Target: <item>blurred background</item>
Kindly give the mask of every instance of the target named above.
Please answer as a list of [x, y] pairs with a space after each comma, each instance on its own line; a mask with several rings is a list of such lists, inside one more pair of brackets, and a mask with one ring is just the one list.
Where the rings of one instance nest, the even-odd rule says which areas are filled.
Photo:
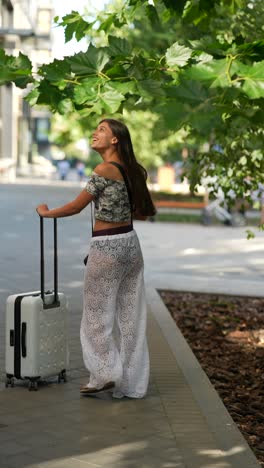
[[[10, 182], [27, 178], [81, 182], [85, 181], [100, 160], [99, 156], [90, 149], [89, 141], [92, 130], [98, 123], [93, 120], [86, 129], [74, 115], [66, 116], [58, 114], [52, 114], [48, 108], [39, 106], [32, 107], [23, 98], [27, 92], [11, 84], [0, 86], [0, 180]], [[263, 198], [264, 189], [261, 187], [250, 205], [240, 200], [232, 208], [236, 215], [232, 215], [221, 192], [209, 202], [210, 197], [206, 179], [195, 193], [191, 193], [188, 181], [184, 175], [184, 164], [190, 156], [194, 157], [198, 150], [208, 151], [209, 144], [206, 140], [192, 139], [184, 128], [173, 131], [160, 128], [160, 136], [157, 132], [159, 116], [150, 109], [131, 111], [125, 109], [123, 113], [124, 119], [128, 121], [138, 160], [147, 168], [149, 175], [149, 185], [158, 209], [158, 219], [166, 221], [194, 221], [201, 220], [205, 225], [215, 221], [229, 225], [245, 225], [249, 221], [254, 224], [264, 221]], [[74, 5], [70, 1], [48, 0], [1, 0], [0, 5], [0, 45], [9, 55], [18, 55], [19, 50], [30, 57], [36, 73], [39, 66], [81, 51], [86, 51], [90, 38], [85, 38], [78, 42], [74, 39], [65, 44], [64, 30], [54, 22], [54, 16], [62, 17], [73, 9], [90, 17], [109, 3], [105, 0], [75, 0]], [[158, 34], [156, 47], [160, 48], [170, 31]], [[142, 25], [135, 23], [141, 35], [134, 34], [133, 41], [142, 41]], [[104, 37], [98, 34], [91, 38], [98, 45], [104, 45]], [[145, 30], [143, 41], [152, 41], [153, 34]]]

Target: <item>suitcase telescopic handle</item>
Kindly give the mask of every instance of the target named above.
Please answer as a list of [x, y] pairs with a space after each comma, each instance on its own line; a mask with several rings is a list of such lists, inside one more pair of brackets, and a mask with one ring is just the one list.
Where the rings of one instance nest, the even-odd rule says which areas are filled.
[[58, 294], [58, 268], [57, 245], [57, 220], [58, 219], [54, 218], [54, 293], [53, 302], [50, 304], [46, 304], [45, 299], [45, 275], [44, 252], [44, 222], [43, 217], [40, 217], [40, 253], [41, 251], [40, 260], [40, 264], [41, 272], [40, 276], [41, 280], [41, 296], [43, 303], [45, 309], [54, 308], [60, 305]]

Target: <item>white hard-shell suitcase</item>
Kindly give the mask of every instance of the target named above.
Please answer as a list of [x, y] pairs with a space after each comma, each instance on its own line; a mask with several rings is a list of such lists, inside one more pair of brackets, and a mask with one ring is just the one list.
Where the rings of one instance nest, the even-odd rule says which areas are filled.
[[69, 356], [67, 334], [67, 307], [65, 295], [58, 292], [57, 244], [57, 220], [54, 218], [54, 291], [45, 291], [44, 286], [44, 242], [43, 219], [41, 216], [40, 221], [41, 255], [41, 291], [24, 293], [16, 295], [12, 295], [7, 298], [6, 313], [6, 387], [14, 385], [15, 379], [29, 379], [29, 390], [37, 390], [39, 379], [58, 375], [58, 380], [66, 382], [66, 370], [69, 364]]

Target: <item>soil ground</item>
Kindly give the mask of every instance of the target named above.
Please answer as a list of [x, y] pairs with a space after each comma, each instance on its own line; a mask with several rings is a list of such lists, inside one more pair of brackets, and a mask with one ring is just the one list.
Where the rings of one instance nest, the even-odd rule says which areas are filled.
[[161, 290], [160, 295], [210, 380], [214, 386], [232, 417], [258, 459], [260, 466], [264, 467], [264, 299], [260, 298], [170, 291]]

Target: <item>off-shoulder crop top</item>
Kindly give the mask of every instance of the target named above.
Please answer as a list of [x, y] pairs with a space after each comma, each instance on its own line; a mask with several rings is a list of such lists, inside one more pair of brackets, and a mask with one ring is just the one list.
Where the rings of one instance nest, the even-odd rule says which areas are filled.
[[94, 196], [95, 212], [95, 219], [110, 222], [126, 222], [130, 221], [131, 217], [130, 205], [126, 186], [123, 180], [108, 179], [93, 172], [92, 173], [88, 180], [86, 187], [87, 191]]

